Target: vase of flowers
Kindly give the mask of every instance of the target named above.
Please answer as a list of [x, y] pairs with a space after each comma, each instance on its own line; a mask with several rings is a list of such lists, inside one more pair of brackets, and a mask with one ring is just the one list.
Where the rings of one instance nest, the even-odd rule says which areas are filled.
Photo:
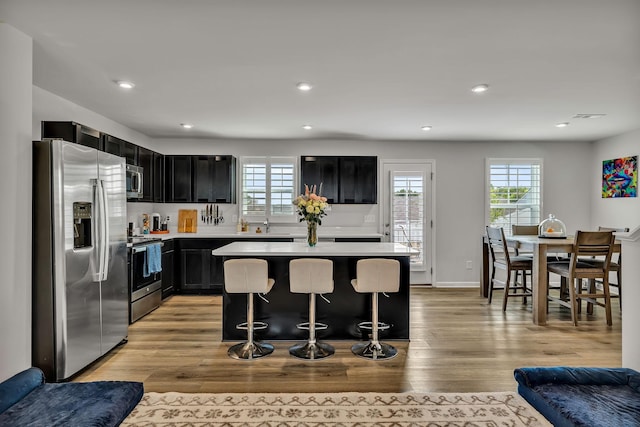
[[300, 222], [306, 221], [307, 225], [307, 241], [310, 247], [317, 245], [317, 226], [322, 224], [321, 218], [326, 215], [326, 211], [328, 207], [327, 200], [326, 198], [321, 196], [322, 183], [319, 190], [316, 194], [316, 185], [312, 186], [310, 190], [309, 186], [305, 185], [305, 193], [296, 197], [293, 203], [296, 207]]

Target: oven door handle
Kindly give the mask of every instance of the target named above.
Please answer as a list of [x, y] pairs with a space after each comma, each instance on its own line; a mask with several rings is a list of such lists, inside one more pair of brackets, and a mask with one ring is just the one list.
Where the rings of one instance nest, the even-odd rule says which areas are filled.
[[[132, 247], [132, 253], [146, 252], [147, 250], [148, 245], [142, 245], [140, 246], [136, 246]], [[164, 245], [164, 243], [159, 243], [162, 248]]]

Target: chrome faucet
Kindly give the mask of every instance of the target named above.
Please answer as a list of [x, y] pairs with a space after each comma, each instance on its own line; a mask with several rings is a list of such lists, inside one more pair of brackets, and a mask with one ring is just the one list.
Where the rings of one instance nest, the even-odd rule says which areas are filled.
[[270, 229], [270, 225], [269, 220], [267, 217], [263, 223], [263, 224], [265, 227], [265, 233], [269, 233]]

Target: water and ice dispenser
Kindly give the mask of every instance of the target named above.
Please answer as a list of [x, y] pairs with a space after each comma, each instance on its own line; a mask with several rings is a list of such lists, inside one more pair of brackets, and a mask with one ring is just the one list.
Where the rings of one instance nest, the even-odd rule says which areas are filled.
[[80, 248], [91, 247], [92, 245], [92, 237], [91, 233], [92, 227], [92, 203], [88, 202], [73, 202], [73, 215], [74, 237], [74, 249]]

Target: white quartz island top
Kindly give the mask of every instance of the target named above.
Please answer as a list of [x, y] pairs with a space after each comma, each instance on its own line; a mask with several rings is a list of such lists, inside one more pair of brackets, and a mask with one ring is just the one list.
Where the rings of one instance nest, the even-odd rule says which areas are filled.
[[356, 256], [361, 257], [408, 256], [419, 253], [418, 251], [398, 243], [374, 242], [319, 242], [315, 247], [310, 247], [307, 243], [289, 242], [251, 242], [237, 241], [211, 251], [214, 256], [296, 256], [317, 257]]

